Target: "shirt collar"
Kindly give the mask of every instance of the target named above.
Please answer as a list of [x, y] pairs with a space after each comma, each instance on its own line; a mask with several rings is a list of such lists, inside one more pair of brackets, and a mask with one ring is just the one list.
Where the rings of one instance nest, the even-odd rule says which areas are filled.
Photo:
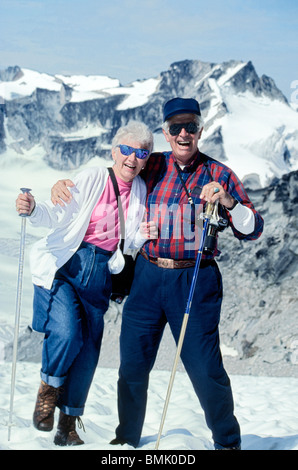
[[[180, 166], [182, 172], [184, 172], [191, 173], [195, 171], [199, 164], [200, 163], [199, 150], [197, 150], [197, 151], [188, 163], [183, 167]], [[173, 151], [170, 155], [170, 156], [174, 162], [176, 161], [174, 156]]]

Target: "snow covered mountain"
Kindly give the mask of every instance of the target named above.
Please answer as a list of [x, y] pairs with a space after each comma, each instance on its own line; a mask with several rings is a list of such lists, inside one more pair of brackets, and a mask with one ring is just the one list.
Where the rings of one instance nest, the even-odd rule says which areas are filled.
[[[297, 288], [298, 271], [297, 214], [298, 188], [298, 115], [269, 77], [258, 77], [251, 63], [233, 62], [213, 64], [196, 61], [185, 61], [174, 64], [156, 78], [134, 82], [124, 87], [117, 80], [102, 76], [51, 76], [13, 66], [0, 74], [0, 166], [1, 170], [0, 203], [1, 222], [0, 241], [0, 361], [11, 359], [14, 316], [14, 306], [11, 300], [15, 298], [18, 258], [20, 221], [15, 212], [15, 200], [20, 187], [29, 186], [39, 201], [48, 198], [50, 188], [57, 180], [67, 176], [72, 177], [79, 167], [109, 164], [111, 139], [118, 127], [133, 118], [146, 121], [155, 133], [155, 150], [166, 150], [165, 141], [160, 131], [163, 103], [174, 96], [196, 97], [200, 102], [205, 121], [205, 129], [200, 146], [202, 150], [230, 166], [244, 181], [252, 201], [265, 219], [264, 233], [260, 239], [251, 243], [237, 242], [229, 229], [220, 234], [220, 249], [222, 253], [218, 261], [224, 280], [224, 301], [220, 331], [224, 358], [229, 371], [233, 373], [298, 377]], [[22, 323], [19, 352], [21, 360], [40, 361], [40, 337], [33, 334], [30, 328], [32, 313], [32, 286], [28, 259], [30, 246], [43, 234], [28, 225], [26, 257], [22, 304]], [[106, 317], [106, 334], [100, 363], [106, 367], [117, 367], [119, 358], [117, 349], [121, 318], [121, 309], [112, 305]], [[175, 349], [171, 335], [167, 329], [162, 343], [157, 368], [170, 369]], [[96, 154], [106, 158], [93, 158]]]
[[219, 64], [186, 60], [171, 65], [168, 71], [162, 71], [158, 77], [136, 81], [123, 87], [118, 80], [103, 76], [53, 76], [14, 66], [0, 72], [0, 163], [8, 160], [21, 158], [30, 159], [39, 157], [45, 159], [51, 168], [67, 170], [77, 168], [97, 155], [109, 159], [111, 140], [119, 126], [131, 119], [138, 119], [146, 122], [155, 133], [155, 150], [164, 150], [168, 148], [161, 134], [162, 110], [165, 101], [175, 96], [194, 97], [200, 102], [205, 124], [200, 149], [230, 166], [247, 185], [254, 188], [266, 185], [284, 174], [298, 169], [298, 115], [269, 76], [258, 77], [252, 62], [231, 61]]

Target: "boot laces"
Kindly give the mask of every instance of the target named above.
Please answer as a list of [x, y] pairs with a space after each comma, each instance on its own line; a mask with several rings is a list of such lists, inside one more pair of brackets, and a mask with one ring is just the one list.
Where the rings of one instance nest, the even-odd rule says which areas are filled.
[[83, 422], [79, 416], [77, 417], [78, 427], [78, 428], [84, 430], [82, 431], [86, 432], [85, 429]]

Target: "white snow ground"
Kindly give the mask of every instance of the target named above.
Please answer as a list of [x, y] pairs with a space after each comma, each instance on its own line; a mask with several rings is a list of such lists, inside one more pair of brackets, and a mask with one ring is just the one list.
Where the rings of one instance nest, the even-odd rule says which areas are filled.
[[[232, 376], [231, 380], [235, 398], [235, 412], [242, 430], [242, 450], [298, 450], [298, 421], [297, 398], [298, 378], [275, 378], [240, 376]], [[32, 417], [39, 381], [39, 364], [19, 362], [17, 368], [17, 376], [14, 403], [13, 425], [9, 442], [7, 428], [9, 404], [11, 363], [1, 364], [0, 375], [1, 390], [0, 401], [0, 450], [63, 450], [52, 443], [56, 429], [49, 433], [37, 431], [32, 424]], [[158, 450], [173, 450], [188, 451], [213, 449], [210, 431], [206, 426], [203, 414], [188, 378], [184, 372], [177, 372]], [[72, 449], [81, 450], [101, 450], [113, 452], [119, 450], [134, 450], [129, 445], [117, 448], [108, 444], [114, 437], [114, 430], [117, 425], [117, 369], [108, 369], [98, 368], [90, 392], [83, 418], [86, 433], [78, 431], [85, 445]], [[159, 371], [153, 370], [151, 378], [146, 419], [140, 444], [137, 450], [154, 451], [170, 375], [170, 371]]]

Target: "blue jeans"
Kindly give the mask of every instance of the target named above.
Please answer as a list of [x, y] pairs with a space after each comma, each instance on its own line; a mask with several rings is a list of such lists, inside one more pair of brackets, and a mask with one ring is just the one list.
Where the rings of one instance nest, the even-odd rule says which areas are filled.
[[90, 244], [83, 242], [77, 251], [67, 263], [57, 271], [51, 290], [34, 285], [33, 319], [32, 328], [45, 334], [43, 345], [42, 358], [41, 379], [55, 388], [62, 387], [62, 392], [59, 396], [58, 407], [66, 414], [76, 416], [82, 415], [89, 390], [98, 361], [103, 333], [104, 323], [103, 316], [108, 308], [111, 291], [111, 278], [107, 263], [110, 257], [111, 253]]
[[[119, 425], [116, 430], [116, 436], [136, 447], [139, 442], [145, 417], [149, 374], [154, 364], [164, 329], [167, 321], [177, 344], [190, 289], [194, 268], [178, 269], [168, 269], [160, 268], [139, 256], [137, 260], [134, 280], [131, 292], [124, 307], [120, 340], [120, 351], [121, 359], [118, 384], [118, 401]], [[229, 379], [223, 367], [219, 344], [218, 326], [222, 299], [222, 288], [221, 275], [216, 263], [199, 269], [198, 278], [181, 353], [181, 358], [204, 411], [207, 424], [211, 430], [216, 447], [230, 447], [240, 444], [240, 431], [238, 423], [233, 413], [233, 400]]]

